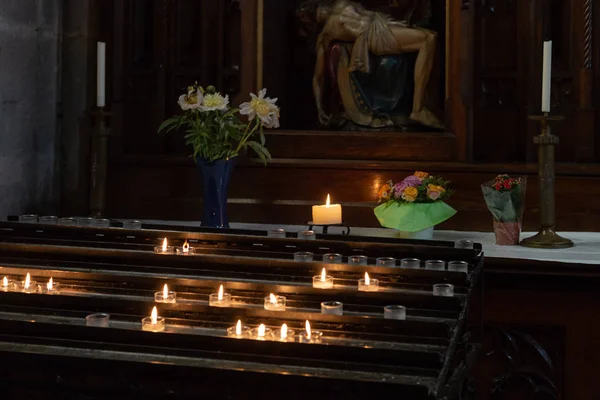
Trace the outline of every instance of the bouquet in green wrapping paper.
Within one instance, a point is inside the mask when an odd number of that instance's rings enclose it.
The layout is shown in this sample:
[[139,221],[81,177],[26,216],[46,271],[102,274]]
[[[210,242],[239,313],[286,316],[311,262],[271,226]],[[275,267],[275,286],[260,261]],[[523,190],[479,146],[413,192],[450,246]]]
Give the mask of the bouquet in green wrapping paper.
[[494,231],[496,234],[496,243],[500,245],[514,245],[518,244],[522,223],[522,219],[525,201],[526,177],[511,177],[505,174],[497,176],[494,180],[485,183],[481,186],[485,202],[494,219]]
[[417,232],[434,226],[452,217],[457,212],[444,202],[454,193],[449,187],[450,182],[422,171],[418,171],[397,183],[390,181],[381,187],[378,194],[379,205],[374,210],[376,216],[382,226],[408,232]]

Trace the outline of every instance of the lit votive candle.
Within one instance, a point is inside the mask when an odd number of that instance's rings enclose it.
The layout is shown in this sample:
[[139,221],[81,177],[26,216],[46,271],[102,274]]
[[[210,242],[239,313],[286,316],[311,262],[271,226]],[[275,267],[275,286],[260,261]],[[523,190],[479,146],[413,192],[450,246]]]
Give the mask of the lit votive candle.
[[152,332],[160,332],[164,331],[166,326],[166,322],[164,317],[159,317],[158,312],[156,306],[153,309],[150,317],[146,317],[142,319],[142,330]]
[[16,285],[14,281],[10,280],[5,276],[2,281],[2,285],[0,286],[0,290],[4,292],[8,292],[14,290]]
[[190,255],[194,255],[195,253],[195,248],[191,247],[187,241],[185,241],[184,245],[175,249],[176,250],[176,254],[185,256]]
[[295,340],[295,332],[292,330],[288,328],[287,324],[283,323],[280,329],[275,330],[273,333],[273,339],[277,341],[284,342],[294,342]]
[[436,296],[449,297],[453,297],[454,295],[454,286],[451,284],[436,284],[434,285],[433,286],[433,295]]
[[442,260],[427,260],[425,263],[425,268],[429,270],[445,270],[446,263]]
[[305,323],[305,330],[301,332],[299,338],[301,343],[321,343],[322,341],[322,332],[314,330],[312,330],[309,322],[308,319]]
[[396,259],[392,257],[381,257],[376,259],[376,264],[377,266],[390,267],[395,267],[396,265]]
[[368,257],[363,255],[356,255],[354,256],[349,256],[348,259],[348,264],[354,266],[366,266],[368,263]]
[[461,272],[467,273],[468,271],[468,263],[464,261],[450,261],[448,264],[448,271]]
[[25,293],[35,293],[37,290],[37,283],[34,281],[32,281],[29,273],[27,273],[25,280],[21,282],[21,291]]
[[343,257],[341,254],[335,253],[327,253],[323,255],[323,261],[324,263],[337,264],[342,264],[343,262]]
[[325,289],[329,289],[333,288],[333,277],[326,274],[326,271],[324,267],[320,275],[313,276],[313,288]]
[[174,250],[172,246],[168,246],[167,238],[164,238],[163,242],[161,246],[156,246],[153,251],[157,254],[173,254]]
[[210,294],[209,299],[209,305],[215,307],[229,307],[231,302],[231,293],[225,293],[223,285],[220,285],[218,293]]
[[366,271],[365,274],[364,279],[360,279],[358,282],[358,290],[361,291],[367,291],[369,292],[374,291],[378,291],[379,287],[379,283],[378,279],[372,279],[370,278],[368,273]]
[[273,333],[272,329],[267,327],[263,324],[261,324],[256,328],[252,329],[250,332],[250,337],[257,340],[271,340],[272,338],[272,333]]
[[334,301],[327,301],[321,303],[321,314],[338,315],[343,315],[343,304],[342,302]]
[[241,320],[238,320],[237,324],[234,326],[228,328],[227,331],[227,336],[231,338],[237,338],[239,339],[244,338],[248,338],[249,336],[250,328],[246,326],[243,326]]
[[415,258],[406,258],[401,260],[401,268],[412,269],[419,269],[420,267],[420,260]]
[[43,293],[52,295],[55,294],[59,294],[60,292],[60,283],[58,282],[54,282],[52,276],[46,284],[44,289],[43,287],[42,289]]
[[155,292],[154,296],[155,302],[162,303],[176,303],[176,292],[172,291],[169,291],[168,286],[169,285],[165,284],[162,291],[156,292]]
[[404,306],[398,305],[390,305],[384,307],[384,318],[387,319],[405,320],[406,318],[406,309]]
[[313,223],[317,225],[333,225],[342,223],[342,208],[340,204],[330,204],[330,196],[328,193],[325,205],[316,205],[312,207],[312,211]]
[[298,252],[294,253],[294,261],[301,262],[309,262],[313,261],[314,254],[311,252]]
[[270,294],[270,295],[264,298],[264,308],[265,310],[274,311],[285,311],[286,309],[286,297],[284,296],[277,296],[273,294]]

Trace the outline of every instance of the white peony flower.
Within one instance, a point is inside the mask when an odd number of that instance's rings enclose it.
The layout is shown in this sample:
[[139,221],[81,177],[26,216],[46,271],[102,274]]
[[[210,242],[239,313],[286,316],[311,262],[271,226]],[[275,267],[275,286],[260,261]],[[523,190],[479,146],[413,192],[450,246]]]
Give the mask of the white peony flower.
[[279,123],[280,109],[276,104],[277,98],[273,99],[265,97],[267,89],[261,89],[258,96],[252,93],[250,94],[251,98],[251,102],[245,102],[240,105],[240,114],[248,116],[249,120],[253,120],[257,115],[259,118],[263,126],[267,128],[279,128]]
[[178,102],[182,110],[186,111],[189,110],[199,109],[201,107],[204,97],[200,89],[196,89],[195,92],[193,87],[190,87],[187,94],[183,94],[179,97]]
[[223,111],[227,109],[229,104],[229,98],[227,94],[224,98],[219,92],[212,94],[205,94],[203,102],[200,108],[203,111],[214,111],[216,110]]

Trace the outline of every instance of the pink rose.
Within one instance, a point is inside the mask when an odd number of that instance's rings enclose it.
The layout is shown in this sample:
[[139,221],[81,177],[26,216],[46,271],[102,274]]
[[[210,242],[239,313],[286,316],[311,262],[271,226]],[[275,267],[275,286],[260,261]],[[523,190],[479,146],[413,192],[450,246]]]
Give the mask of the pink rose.
[[427,194],[427,195],[431,200],[436,201],[440,196],[440,192],[438,191],[428,189]]

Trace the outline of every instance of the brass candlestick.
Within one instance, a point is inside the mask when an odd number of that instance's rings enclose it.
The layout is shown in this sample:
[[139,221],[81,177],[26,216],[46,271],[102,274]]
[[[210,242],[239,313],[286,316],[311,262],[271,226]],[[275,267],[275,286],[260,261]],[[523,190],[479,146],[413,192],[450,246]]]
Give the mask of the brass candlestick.
[[108,122],[112,114],[101,108],[91,114],[95,121],[91,147],[91,157],[90,204],[90,215],[97,218],[104,215],[106,206],[106,187],[107,175],[108,153],[108,141],[111,134]]
[[540,121],[541,127],[541,134],[533,138],[538,147],[538,160],[539,168],[538,175],[540,196],[540,214],[541,226],[539,231],[535,236],[525,239],[521,243],[522,246],[535,248],[568,248],[573,246],[573,242],[558,235],[555,231],[555,155],[554,146],[559,143],[559,137],[552,134],[551,125],[552,122],[565,120],[563,116],[551,116],[546,113],[543,115],[533,115],[529,116],[530,120]]

